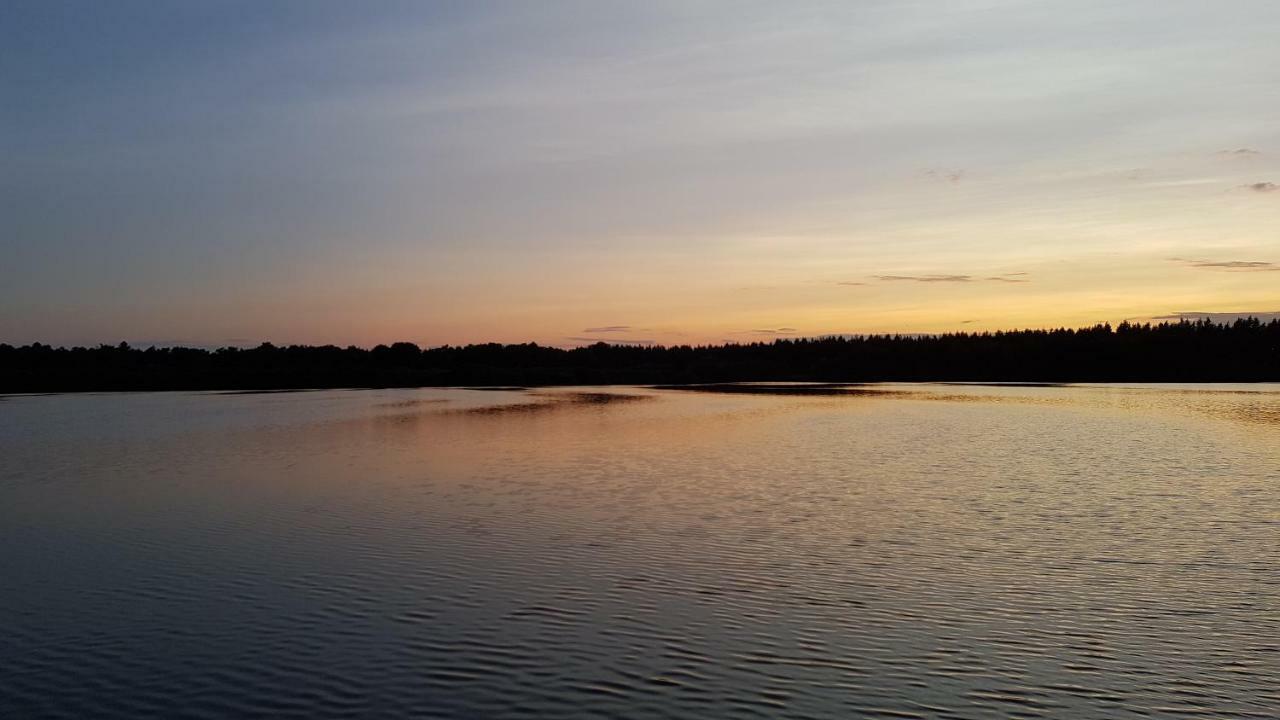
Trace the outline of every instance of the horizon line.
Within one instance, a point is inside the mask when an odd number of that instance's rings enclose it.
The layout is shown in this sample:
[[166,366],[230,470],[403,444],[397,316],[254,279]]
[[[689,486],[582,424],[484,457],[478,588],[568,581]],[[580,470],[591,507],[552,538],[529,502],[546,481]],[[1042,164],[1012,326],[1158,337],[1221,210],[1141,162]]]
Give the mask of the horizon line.
[[[48,348],[55,350],[75,350],[126,349],[141,351],[153,350],[246,351],[268,347],[277,349],[296,348],[334,348],[342,350],[355,349],[370,352],[383,348],[389,350],[397,346],[412,346],[420,351],[497,345],[503,347],[531,346],[569,351],[603,345],[616,348],[664,349],[685,347],[702,348],[779,344],[787,342],[884,338],[923,338],[953,336],[983,336],[999,334],[1046,332],[1114,331],[1121,327],[1151,327],[1204,324],[1220,327],[1228,327],[1240,322],[1257,321],[1261,326],[1280,324],[1280,310],[1262,313],[1196,312],[1137,319],[1125,319],[1115,323],[1103,321],[1087,325],[1028,326],[983,330],[954,330],[931,332],[841,332],[769,336],[747,341],[727,340],[716,342],[668,344],[654,341],[605,340],[568,344],[541,343],[533,340],[518,342],[489,341],[461,343],[421,344],[410,340],[399,340],[371,345],[320,343],[293,343],[279,344],[266,340],[251,344],[246,341],[240,344],[160,343],[122,340],[116,343],[76,344],[54,344],[37,341],[20,344],[0,341],[0,349]],[[1226,316],[1219,320],[1211,316]]]

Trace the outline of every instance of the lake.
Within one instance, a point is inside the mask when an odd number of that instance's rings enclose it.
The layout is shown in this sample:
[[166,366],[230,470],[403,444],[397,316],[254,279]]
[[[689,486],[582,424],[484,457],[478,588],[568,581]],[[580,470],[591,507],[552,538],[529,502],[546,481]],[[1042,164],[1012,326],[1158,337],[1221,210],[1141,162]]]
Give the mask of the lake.
[[764,385],[696,390],[631,388],[357,390],[275,393],[183,393],[10,396],[0,399],[0,718],[534,718],[999,718],[1280,717],[1280,386]]

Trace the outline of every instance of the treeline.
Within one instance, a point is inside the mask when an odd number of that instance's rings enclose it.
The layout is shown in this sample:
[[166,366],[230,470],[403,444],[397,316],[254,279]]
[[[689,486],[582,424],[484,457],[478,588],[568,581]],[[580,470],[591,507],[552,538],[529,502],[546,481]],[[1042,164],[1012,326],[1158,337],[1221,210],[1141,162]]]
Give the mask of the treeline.
[[0,344],[0,393],[145,390],[203,390],[502,385],[665,384],[771,381],[859,382],[863,381],[1146,382],[1280,381],[1280,320],[1263,323],[1253,318],[1220,325],[1207,321],[1152,324],[1099,325],[1088,328],[940,334],[927,336],[887,335],[776,340],[772,342],[713,346],[640,347],[604,344],[564,349],[529,344],[448,346],[426,349],[404,342],[372,348],[309,346],[203,349],[114,346],[55,348],[40,343],[19,347]]

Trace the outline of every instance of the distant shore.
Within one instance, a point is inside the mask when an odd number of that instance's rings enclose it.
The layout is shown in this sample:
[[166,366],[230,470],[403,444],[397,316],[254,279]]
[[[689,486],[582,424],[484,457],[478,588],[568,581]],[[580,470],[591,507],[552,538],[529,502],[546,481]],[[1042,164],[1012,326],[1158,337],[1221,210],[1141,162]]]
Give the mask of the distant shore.
[[772,342],[707,346],[626,346],[601,343],[570,349],[524,344],[488,344],[423,348],[404,342],[367,348],[326,346],[275,346],[267,343],[251,349],[134,348],[127,345],[59,348],[38,344],[16,347],[0,343],[0,393],[178,390],[266,390],[440,386],[675,385],[751,382],[814,382],[841,383],[901,381],[1041,383],[1086,382],[1280,382],[1280,319],[1265,323],[1253,318],[1222,325],[1207,321],[1149,324],[1096,325],[1089,328],[946,334],[924,336],[886,335],[776,340]]

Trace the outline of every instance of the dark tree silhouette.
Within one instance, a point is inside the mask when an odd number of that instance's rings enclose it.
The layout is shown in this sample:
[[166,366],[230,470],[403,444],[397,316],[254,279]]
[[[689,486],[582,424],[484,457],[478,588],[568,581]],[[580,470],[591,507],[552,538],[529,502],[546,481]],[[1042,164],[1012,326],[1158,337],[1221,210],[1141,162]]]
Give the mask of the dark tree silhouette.
[[115,346],[56,348],[38,343],[21,347],[0,344],[0,393],[142,390],[267,389],[500,385],[631,384],[677,384],[763,381],[865,382],[869,381],[1160,382],[1280,381],[1280,320],[1263,323],[1252,317],[1224,325],[1207,321],[1149,324],[1099,325],[1081,329],[1026,330],[917,336],[887,335],[776,340],[772,342],[710,346],[636,347],[601,343],[569,350],[533,344],[446,346],[424,350],[406,341],[367,350],[355,347],[261,345],[253,349],[131,348],[125,342]]

